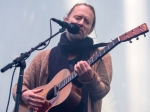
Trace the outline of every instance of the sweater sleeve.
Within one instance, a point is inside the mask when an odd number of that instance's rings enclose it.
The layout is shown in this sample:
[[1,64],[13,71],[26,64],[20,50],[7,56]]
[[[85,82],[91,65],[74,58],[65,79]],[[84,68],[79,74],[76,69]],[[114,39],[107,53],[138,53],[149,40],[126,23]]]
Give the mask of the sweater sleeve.
[[[27,90],[29,90],[33,89],[38,86],[39,86],[39,80],[41,69],[42,64],[41,62],[44,58],[46,54],[47,56],[49,52],[45,50],[46,51],[42,51],[37,54],[33,59],[25,71],[23,76],[22,91],[23,92]],[[17,84],[15,84],[15,87],[14,85],[12,93],[14,100],[16,100],[16,96]]]
[[86,86],[86,87],[89,92],[89,95],[96,100],[99,99],[101,99],[109,92],[110,88],[110,84],[112,77],[112,64],[111,57],[109,53],[107,53],[103,58],[102,60],[98,60],[92,67],[94,69],[95,73],[95,74],[91,81],[87,82],[80,81]]

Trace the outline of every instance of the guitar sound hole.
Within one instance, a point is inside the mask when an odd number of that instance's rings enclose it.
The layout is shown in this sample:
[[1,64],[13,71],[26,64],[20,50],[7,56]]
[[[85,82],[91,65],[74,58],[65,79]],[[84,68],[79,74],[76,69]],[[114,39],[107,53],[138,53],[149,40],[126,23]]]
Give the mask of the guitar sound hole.
[[52,89],[48,91],[46,98],[48,100],[52,100],[50,99],[54,98],[54,88],[52,88]]

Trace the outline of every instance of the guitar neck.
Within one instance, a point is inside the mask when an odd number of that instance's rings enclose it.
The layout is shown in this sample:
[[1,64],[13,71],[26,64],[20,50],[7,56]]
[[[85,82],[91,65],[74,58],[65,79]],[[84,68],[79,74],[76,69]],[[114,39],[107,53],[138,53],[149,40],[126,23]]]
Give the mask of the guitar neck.
[[[100,59],[110,51],[116,46],[120,43],[123,42],[128,41],[134,38],[135,38],[140,35],[144,34],[145,37],[145,33],[149,32],[149,30],[146,24],[147,23],[145,23],[141,25],[120,36],[113,40],[105,47],[100,51],[97,51],[88,61],[87,59],[87,63],[91,66],[92,65]],[[69,75],[71,76],[69,76],[58,84],[58,90],[60,90],[64,87],[74,79],[77,77],[77,74],[74,72]]]
[[[88,61],[87,59],[87,63],[91,66],[92,65],[100,59],[111,50],[117,45],[120,43],[119,38],[117,38],[114,40],[105,47],[100,51],[97,51]],[[58,90],[60,90],[64,87],[74,79],[77,77],[77,73],[73,72],[69,75],[71,76],[69,76],[58,84]]]
[[87,61],[90,66],[91,66],[100,59],[102,59],[102,57],[108,53],[110,51],[116,46],[120,43],[120,42],[119,38],[117,38],[111,42],[105,47],[100,51],[98,51]]

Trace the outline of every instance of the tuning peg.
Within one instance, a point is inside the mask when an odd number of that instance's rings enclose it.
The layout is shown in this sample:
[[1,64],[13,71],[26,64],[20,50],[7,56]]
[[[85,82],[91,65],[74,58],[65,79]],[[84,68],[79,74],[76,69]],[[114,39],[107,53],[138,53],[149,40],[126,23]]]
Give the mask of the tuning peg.
[[129,40],[130,43],[133,43],[131,42],[133,41]]
[[144,37],[146,37],[145,33],[144,32]]
[[136,40],[139,40],[138,36],[137,35]]

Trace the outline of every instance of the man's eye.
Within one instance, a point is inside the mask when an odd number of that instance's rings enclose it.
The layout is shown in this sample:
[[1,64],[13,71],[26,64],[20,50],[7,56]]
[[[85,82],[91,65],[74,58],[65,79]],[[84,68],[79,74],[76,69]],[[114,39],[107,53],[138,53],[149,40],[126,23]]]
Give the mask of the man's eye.
[[80,20],[81,18],[80,17],[76,17],[76,20]]
[[88,20],[85,20],[86,24],[90,24]]

